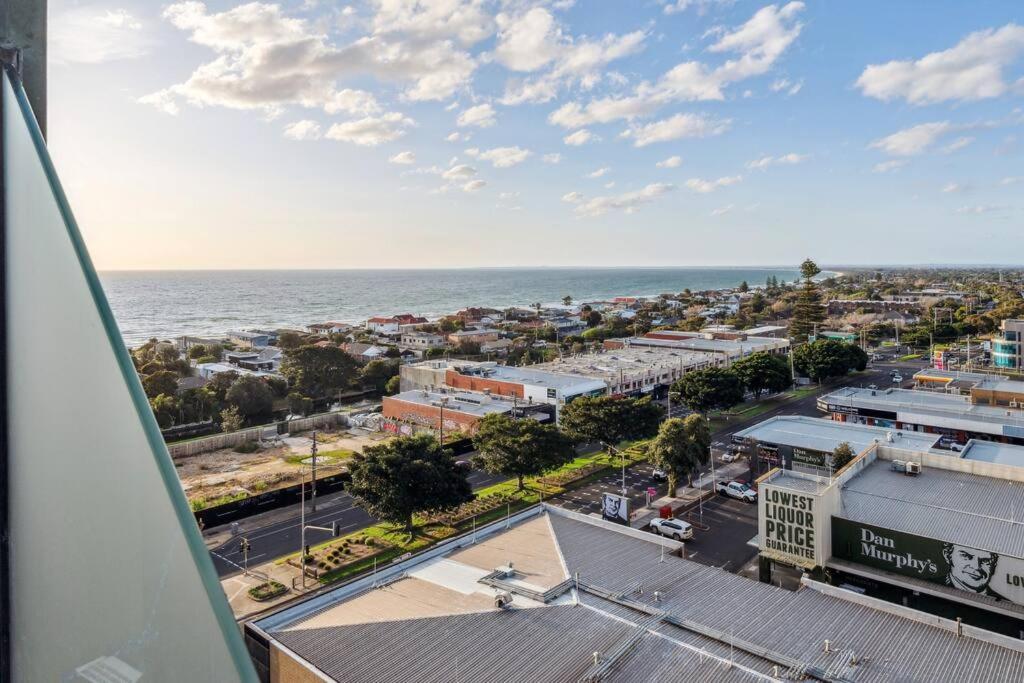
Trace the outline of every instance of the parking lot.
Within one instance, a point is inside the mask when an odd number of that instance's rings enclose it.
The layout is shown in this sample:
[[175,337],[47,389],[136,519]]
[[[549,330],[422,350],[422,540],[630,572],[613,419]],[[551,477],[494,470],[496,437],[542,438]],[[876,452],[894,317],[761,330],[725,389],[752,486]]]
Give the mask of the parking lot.
[[757,555],[757,549],[747,544],[757,533],[757,506],[722,496],[718,496],[703,503],[702,509],[696,508],[680,518],[694,525],[694,538],[686,542],[684,550],[687,558],[704,564],[721,568],[728,571],[737,572]]
[[[585,514],[601,512],[601,501],[604,493],[612,493],[619,494],[622,488],[622,476],[621,469],[604,476],[585,487],[568,492],[555,498],[552,502],[568,509]],[[658,495],[664,495],[665,483],[655,481],[652,477],[653,467],[647,463],[641,463],[626,469],[625,478],[627,494],[630,500],[631,509],[635,510],[646,505],[646,489],[652,486],[659,489]]]

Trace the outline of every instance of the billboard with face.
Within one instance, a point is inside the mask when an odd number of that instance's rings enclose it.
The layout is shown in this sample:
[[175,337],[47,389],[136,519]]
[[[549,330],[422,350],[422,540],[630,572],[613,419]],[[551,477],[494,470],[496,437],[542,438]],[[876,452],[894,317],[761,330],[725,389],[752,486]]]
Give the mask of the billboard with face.
[[602,501],[602,517],[606,520],[628,525],[629,523],[629,499],[623,496],[610,493],[604,493]]
[[1024,559],[1009,556],[963,544],[958,544],[882,528],[832,516],[832,556],[839,558],[947,586],[966,592],[1004,599],[1024,605]]

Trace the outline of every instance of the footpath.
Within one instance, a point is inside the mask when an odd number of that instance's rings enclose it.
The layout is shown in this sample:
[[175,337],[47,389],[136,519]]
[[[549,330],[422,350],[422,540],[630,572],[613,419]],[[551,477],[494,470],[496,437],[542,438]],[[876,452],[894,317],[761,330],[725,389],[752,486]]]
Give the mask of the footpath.
[[645,528],[651,520],[660,516],[660,508],[667,506],[671,507],[674,515],[682,511],[686,511],[698,505],[701,499],[707,500],[718,495],[714,489],[715,482],[729,481],[735,478],[745,478],[749,473],[749,467],[745,460],[741,460],[731,463],[716,464],[713,483],[710,471],[701,475],[699,479],[694,480],[692,488],[684,485],[677,488],[675,497],[665,496],[652,500],[649,506],[642,507],[630,515],[630,526],[634,528]]

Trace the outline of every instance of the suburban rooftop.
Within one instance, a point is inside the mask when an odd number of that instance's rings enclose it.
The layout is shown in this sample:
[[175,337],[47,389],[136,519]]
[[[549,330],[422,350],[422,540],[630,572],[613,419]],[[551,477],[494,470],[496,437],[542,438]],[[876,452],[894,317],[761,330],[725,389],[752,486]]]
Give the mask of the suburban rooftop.
[[450,390],[446,392],[436,392],[421,390],[410,390],[386,398],[428,406],[440,406],[443,402],[446,410],[468,414],[482,417],[492,413],[512,411],[514,407],[514,403],[499,396],[480,393]]
[[[526,680],[563,681],[591,680],[758,681],[792,678],[861,682],[906,680],[963,681],[963,671],[983,672],[986,680],[1013,680],[1024,667],[1024,643],[968,626],[958,638],[955,623],[851,592],[806,580],[801,590],[794,592],[671,555],[678,543],[556,508],[537,506],[378,572],[294,605],[247,626],[284,648],[277,661],[292,655],[307,666],[339,680],[385,682],[474,680],[483,681]],[[495,601],[500,591],[510,593],[513,602],[501,608]]]
[[1011,425],[1024,428],[1024,410],[978,404],[972,404],[969,396],[923,391],[899,389],[880,389],[876,390],[852,387],[844,387],[819,399],[819,403],[843,406],[875,408],[880,410],[912,412],[930,415],[939,419],[958,418],[1003,425]]
[[941,435],[920,433],[833,421],[829,419],[804,416],[776,416],[736,433],[735,437],[756,439],[762,442],[781,444],[831,453],[840,443],[848,442],[856,454],[876,443],[888,442],[891,437],[893,445],[912,450],[927,450],[933,447]]

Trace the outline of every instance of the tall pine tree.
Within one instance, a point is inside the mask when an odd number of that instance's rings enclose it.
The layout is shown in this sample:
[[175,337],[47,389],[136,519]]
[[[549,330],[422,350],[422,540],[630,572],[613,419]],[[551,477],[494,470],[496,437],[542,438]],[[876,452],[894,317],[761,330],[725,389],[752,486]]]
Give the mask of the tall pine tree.
[[791,339],[795,341],[804,341],[814,330],[816,323],[821,323],[825,317],[825,310],[821,303],[821,295],[813,278],[822,271],[811,259],[806,259],[801,265],[800,269],[803,280],[803,285],[797,299],[793,312],[793,316],[789,331]]

